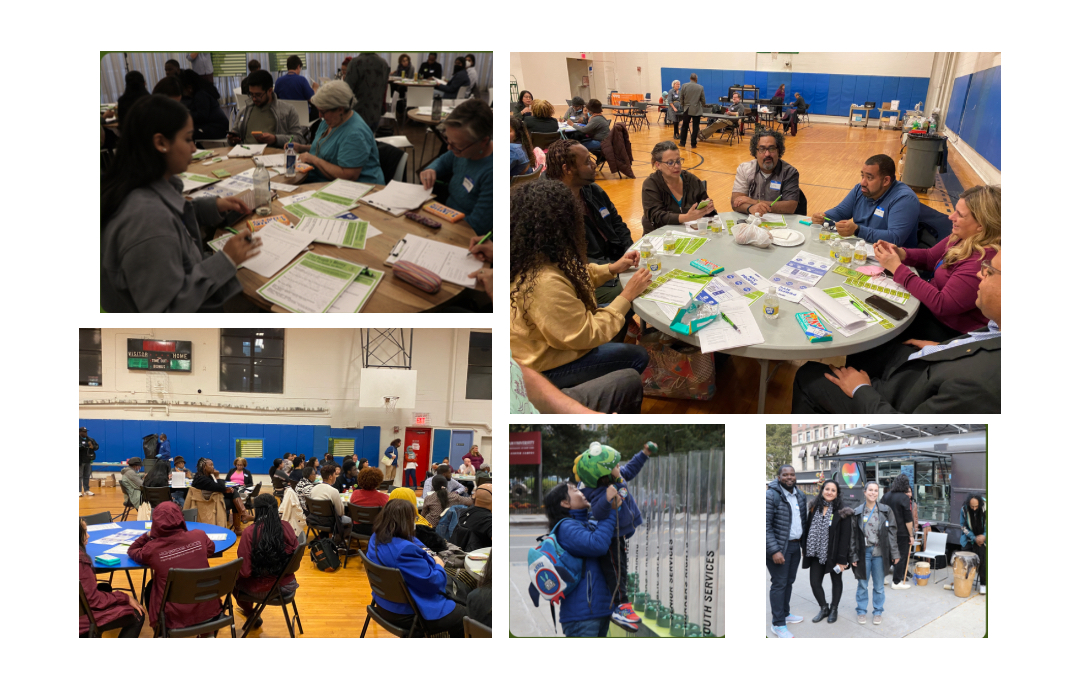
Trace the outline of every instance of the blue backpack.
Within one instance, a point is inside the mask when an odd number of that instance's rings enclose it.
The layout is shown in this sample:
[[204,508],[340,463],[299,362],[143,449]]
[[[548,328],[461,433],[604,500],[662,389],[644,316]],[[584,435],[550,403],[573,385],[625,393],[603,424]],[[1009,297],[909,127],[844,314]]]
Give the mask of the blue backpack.
[[462,505],[449,506],[441,516],[436,528],[436,533],[445,540],[449,541],[459,522],[460,513],[468,509],[468,506]]
[[554,604],[562,601],[566,595],[578,585],[582,577],[584,566],[582,559],[574,556],[560,546],[555,536],[555,532],[562,519],[549,533],[537,539],[538,544],[528,551],[528,563],[530,578],[529,593],[534,605],[538,607],[540,598],[547,599],[551,607],[553,625],[555,622]]

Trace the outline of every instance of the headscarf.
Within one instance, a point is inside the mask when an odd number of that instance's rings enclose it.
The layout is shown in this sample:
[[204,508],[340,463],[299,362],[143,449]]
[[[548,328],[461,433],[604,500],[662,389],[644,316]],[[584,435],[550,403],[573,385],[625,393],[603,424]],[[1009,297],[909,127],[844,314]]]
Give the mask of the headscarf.
[[610,474],[621,458],[620,453],[612,447],[593,442],[588,450],[575,458],[573,469],[576,479],[590,488],[596,488],[599,478]]
[[389,500],[399,499],[407,502],[411,507],[416,518],[416,524],[431,527],[433,526],[427,520],[420,516],[417,510],[416,495],[413,489],[405,487],[400,487],[389,493]]

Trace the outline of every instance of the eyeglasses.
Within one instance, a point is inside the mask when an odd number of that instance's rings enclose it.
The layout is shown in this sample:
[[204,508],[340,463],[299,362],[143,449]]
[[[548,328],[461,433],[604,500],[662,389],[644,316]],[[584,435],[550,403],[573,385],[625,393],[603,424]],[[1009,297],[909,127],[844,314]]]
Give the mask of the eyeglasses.
[[677,166],[682,166],[685,162],[685,158],[680,158],[670,161],[658,161],[670,168]]
[[763,147],[759,146],[756,151],[760,154],[778,152],[778,146]]
[[987,278],[988,277],[992,277],[996,275],[1001,275],[1001,271],[993,267],[990,262],[985,260],[981,262],[981,272],[985,274]]

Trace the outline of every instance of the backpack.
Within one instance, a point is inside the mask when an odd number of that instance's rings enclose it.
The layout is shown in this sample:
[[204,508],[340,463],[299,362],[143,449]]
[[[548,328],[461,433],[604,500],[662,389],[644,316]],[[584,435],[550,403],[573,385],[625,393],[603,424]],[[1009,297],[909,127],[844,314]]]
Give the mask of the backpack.
[[458,525],[460,513],[468,509],[468,506],[462,505],[454,505],[447,508],[443,513],[436,527],[436,533],[441,537],[449,541]]
[[529,593],[535,606],[539,606],[539,601],[541,597],[549,601],[553,624],[555,624],[554,604],[562,601],[568,593],[574,589],[581,580],[584,567],[583,560],[570,554],[560,546],[555,536],[555,532],[562,519],[548,533],[537,539],[538,544],[528,551],[528,565],[530,577]]
[[312,561],[317,569],[326,572],[335,572],[340,566],[340,561],[336,547],[331,539],[327,538],[323,538],[312,543],[310,549],[310,557]]

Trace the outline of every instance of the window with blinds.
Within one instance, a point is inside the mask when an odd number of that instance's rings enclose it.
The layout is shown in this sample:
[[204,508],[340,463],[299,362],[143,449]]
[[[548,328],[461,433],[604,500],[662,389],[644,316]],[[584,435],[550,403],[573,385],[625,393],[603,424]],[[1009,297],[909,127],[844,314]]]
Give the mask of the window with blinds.
[[212,52],[211,57],[214,76],[242,76],[247,74],[247,60],[246,53],[242,52],[235,53],[231,52]]
[[263,457],[263,439],[245,439],[237,438],[235,441],[235,453],[236,457],[243,457],[249,459],[259,459]]
[[351,438],[329,438],[328,450],[334,457],[349,456],[355,453],[354,447],[355,440]]
[[290,56],[296,55],[301,59],[302,67],[306,69],[308,66],[308,61],[307,54],[302,52],[277,52],[268,54],[270,63],[270,71],[283,72],[287,71],[287,61]]

